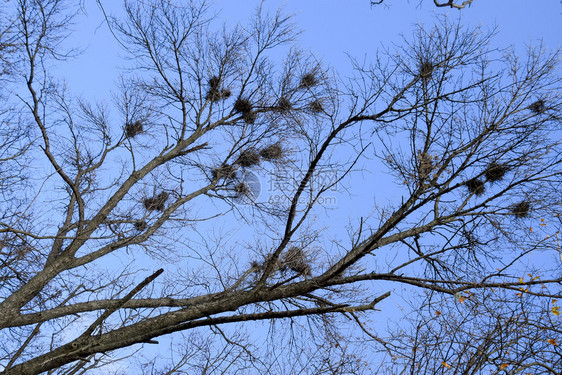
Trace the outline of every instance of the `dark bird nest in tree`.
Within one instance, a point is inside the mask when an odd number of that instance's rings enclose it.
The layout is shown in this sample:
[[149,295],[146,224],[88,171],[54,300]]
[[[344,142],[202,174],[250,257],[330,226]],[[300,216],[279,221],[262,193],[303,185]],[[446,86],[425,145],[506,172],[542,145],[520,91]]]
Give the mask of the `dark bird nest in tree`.
[[254,124],[257,118],[257,116],[256,112],[252,111],[241,114],[242,115],[243,119],[246,124]]
[[260,155],[261,157],[267,160],[278,160],[282,158],[283,156],[284,151],[280,144],[279,143],[275,143],[268,146],[262,149],[261,148]]
[[425,61],[421,63],[420,68],[420,76],[423,78],[429,78],[432,74],[434,70],[434,67],[432,63],[428,61]]
[[212,102],[217,102],[222,99],[221,93],[220,90],[210,88],[208,92],[207,93],[206,99],[211,101]]
[[306,88],[310,88],[314,86],[318,83],[317,81],[314,73],[310,72],[302,76],[300,84],[300,87]]
[[231,96],[231,92],[230,89],[220,89],[221,80],[218,76],[213,76],[209,81],[209,89],[207,93],[207,99],[213,102],[216,102],[220,100],[225,99]]
[[253,260],[250,264],[251,269],[255,272],[261,271],[261,270],[263,267],[263,265],[259,262],[257,260]]
[[279,99],[277,105],[277,109],[282,112],[286,112],[291,110],[293,107],[289,99],[283,96],[280,98]]
[[305,253],[303,252],[302,248],[295,246],[288,248],[281,262],[281,271],[285,271],[289,269],[301,275],[310,275],[311,271],[310,267],[308,264]]
[[208,84],[209,82],[209,88],[212,89],[218,90],[220,86],[221,80],[219,77],[215,76],[214,76],[210,78]]
[[147,225],[146,221],[142,220],[137,220],[134,224],[135,229],[139,231],[143,231],[147,229],[148,225]]
[[250,191],[249,187],[246,183],[242,182],[240,182],[234,186],[234,192],[235,192],[237,196],[244,196],[248,195]]
[[545,105],[545,101],[541,99],[542,100],[538,100],[529,106],[529,109],[533,112],[537,114],[539,114],[544,113],[546,109]]
[[322,112],[324,108],[323,107],[322,103],[318,100],[313,100],[315,101],[310,102],[308,107],[312,112],[317,113]]
[[425,152],[421,153],[418,153],[418,163],[419,163],[418,167],[419,177],[422,179],[426,179],[424,178],[430,177],[431,173],[436,169],[436,167],[433,161],[433,157],[429,154]]
[[143,122],[139,120],[135,121],[126,123],[125,128],[125,133],[126,137],[130,138],[134,138],[138,134],[143,132]]
[[144,205],[147,210],[152,211],[156,210],[160,211],[164,211],[165,207],[165,204],[169,197],[169,195],[167,192],[163,192],[154,197],[144,199],[143,202]]
[[222,99],[226,99],[230,97],[231,95],[231,90],[227,88],[220,90],[221,98]]
[[212,174],[213,180],[223,178],[228,179],[232,179],[236,177],[236,171],[235,169],[232,165],[226,164],[219,167],[212,169]]
[[493,162],[488,165],[488,166],[485,171],[485,177],[487,181],[491,182],[495,182],[501,180],[507,172],[508,171],[507,167],[503,164],[495,163],[497,162]]
[[525,200],[512,206],[511,211],[517,219],[518,218],[524,218],[528,216],[530,211],[530,203]]
[[241,115],[246,115],[250,113],[252,113],[252,109],[253,109],[251,102],[247,99],[243,98],[238,98],[234,104],[233,109],[237,112],[243,114]]
[[485,187],[484,182],[476,178],[474,178],[469,180],[465,183],[470,193],[472,193],[478,196],[482,195],[485,191]]
[[254,149],[248,149],[241,152],[236,162],[238,164],[243,167],[250,167],[259,164],[261,160],[260,158],[260,154]]

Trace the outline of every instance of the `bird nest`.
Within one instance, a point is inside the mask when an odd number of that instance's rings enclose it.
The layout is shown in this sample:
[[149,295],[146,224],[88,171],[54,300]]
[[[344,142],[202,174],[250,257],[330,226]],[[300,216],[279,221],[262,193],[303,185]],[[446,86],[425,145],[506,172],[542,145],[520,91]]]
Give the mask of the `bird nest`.
[[546,109],[544,100],[538,100],[532,104],[528,107],[531,111],[537,114],[539,114],[544,113]]
[[125,133],[126,137],[130,138],[134,138],[138,134],[143,132],[143,122],[139,120],[132,122],[127,122],[125,126]]
[[475,178],[468,180],[465,184],[469,191],[469,192],[479,196],[483,194],[485,190],[484,182],[476,178]]
[[244,113],[243,112],[242,117],[243,119],[246,124],[254,124],[257,118],[257,116],[256,112],[252,111]]
[[221,95],[221,99],[226,99],[230,97],[231,95],[232,94],[230,89],[226,88],[220,91]]
[[305,88],[310,88],[314,86],[318,83],[316,79],[316,77],[314,73],[308,73],[304,75],[301,77],[300,87]]
[[137,220],[134,224],[135,229],[139,231],[143,231],[147,229],[148,225],[147,225],[146,221],[142,220]]
[[310,102],[308,106],[308,108],[311,112],[315,113],[319,113],[323,111],[324,109],[322,104],[319,100],[315,100],[311,102]]
[[418,168],[419,176],[422,180],[428,177],[431,177],[431,173],[436,169],[436,166],[433,159],[433,156],[425,152],[421,153],[419,152],[417,156],[418,158]]
[[293,107],[289,99],[283,96],[284,97],[279,98],[277,105],[277,109],[282,112],[285,112],[290,111]]
[[284,255],[280,263],[280,271],[285,272],[288,270],[294,271],[300,275],[310,275],[311,271],[307,258],[302,248],[295,246],[288,249]]
[[221,79],[217,76],[213,76],[213,77],[209,79],[209,89],[206,98],[212,102],[216,102],[220,100],[225,99],[231,96],[231,92],[230,89],[221,89],[220,87],[221,83]]
[[143,204],[146,209],[150,211],[158,210],[159,211],[164,211],[165,207],[165,204],[169,197],[169,194],[166,192],[162,192],[156,196],[149,198],[147,198],[143,200]]
[[425,61],[421,63],[420,68],[420,76],[423,78],[430,78],[434,70],[434,67],[432,63],[428,61]]
[[236,162],[239,165],[243,167],[250,167],[255,165],[259,165],[260,161],[261,161],[260,156],[260,154],[254,149],[248,149],[241,152]]
[[528,216],[530,212],[530,204],[528,201],[524,200],[516,204],[511,207],[511,211],[516,218],[523,218],[528,217]]
[[260,155],[261,157],[267,160],[278,160],[282,158],[284,153],[284,151],[280,144],[276,143],[268,146],[262,149],[261,148]]
[[226,164],[211,170],[213,179],[219,179],[223,178],[228,179],[232,179],[236,177],[236,170],[232,165]]
[[233,108],[234,110],[235,111],[244,115],[251,113],[252,113],[253,106],[249,100],[244,98],[238,98],[234,104]]
[[234,186],[234,191],[238,197],[242,196],[246,196],[250,193],[250,189],[248,185],[242,181]]
[[501,180],[504,176],[508,170],[506,166],[504,164],[500,164],[495,162],[491,162],[486,169],[484,174],[487,181],[491,182],[495,182]]

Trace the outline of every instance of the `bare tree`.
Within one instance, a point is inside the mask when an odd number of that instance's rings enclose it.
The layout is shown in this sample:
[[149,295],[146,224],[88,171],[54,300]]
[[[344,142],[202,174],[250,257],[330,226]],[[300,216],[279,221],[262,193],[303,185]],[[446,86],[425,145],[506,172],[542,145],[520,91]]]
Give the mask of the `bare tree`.
[[516,374],[520,373],[547,374],[558,374],[562,366],[562,356],[558,348],[560,333],[558,318],[552,312],[557,305],[557,301],[552,302],[528,293],[499,291],[490,290],[477,296],[471,294],[469,299],[462,303],[434,300],[426,305],[409,323],[403,323],[391,342],[397,345],[392,347],[392,353],[385,362],[389,373],[417,374],[436,374],[448,372],[462,374],[501,373]]
[[[524,61],[505,50],[502,55],[488,44],[493,33],[465,29],[442,18],[431,30],[419,29],[401,49],[384,53],[367,66],[354,62],[355,74],[351,80],[339,80],[310,55],[296,47],[298,33],[288,16],[258,10],[246,28],[216,27],[208,4],[196,2],[180,5],[164,0],[125,2],[125,19],[107,18],[108,24],[129,58],[114,104],[92,103],[73,97],[48,69],[71,54],[63,42],[74,13],[63,0],[20,0],[13,2],[16,59],[11,100],[3,113],[7,141],[2,143],[2,177],[9,168],[28,178],[20,187],[2,182],[1,256],[0,359],[3,374],[84,373],[126,357],[137,361],[143,373],[290,373],[335,374],[386,371],[391,365],[369,370],[344,332],[347,326],[361,330],[363,342],[393,358],[404,373],[420,373],[453,368],[458,373],[478,373],[505,364],[537,373],[560,370],[556,300],[561,297],[559,229],[561,168],[560,139],[560,80],[557,74],[558,54],[531,48]],[[361,196],[361,205],[372,205],[373,214],[328,226],[320,220],[330,210],[320,203],[335,185],[358,182],[357,167],[374,172],[362,184],[395,186],[396,200],[389,204]],[[369,329],[369,320],[397,286],[418,297],[413,307],[421,310],[402,334],[385,338]],[[285,188],[278,200],[260,201],[251,174],[267,173]],[[143,348],[158,346],[157,338],[170,334],[174,341],[163,366]],[[338,173],[328,180],[321,175],[326,165]],[[255,334],[247,330],[268,322],[270,327]],[[331,237],[347,228],[349,240]],[[263,347],[255,339],[267,331]],[[419,348],[426,363],[414,358]]]

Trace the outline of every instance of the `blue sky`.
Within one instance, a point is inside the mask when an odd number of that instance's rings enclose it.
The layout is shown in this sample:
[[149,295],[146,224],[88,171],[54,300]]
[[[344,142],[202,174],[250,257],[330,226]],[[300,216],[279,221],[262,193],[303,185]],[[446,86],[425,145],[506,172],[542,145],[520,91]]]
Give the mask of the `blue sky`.
[[[529,43],[536,43],[542,39],[548,48],[560,48],[562,29],[562,4],[557,0],[530,1],[526,0],[475,0],[472,6],[461,11],[447,8],[435,8],[429,0],[419,7],[417,0],[387,0],[388,5],[370,6],[368,0],[343,1],[339,0],[264,0],[264,8],[275,10],[281,7],[289,14],[294,14],[296,23],[303,32],[300,38],[301,46],[311,51],[322,61],[344,75],[350,69],[346,53],[358,58],[371,54],[382,46],[400,42],[402,34],[408,37],[416,23],[432,24],[435,15],[447,14],[451,17],[462,17],[463,24],[487,27],[498,26],[499,34],[495,41],[499,47],[516,46],[520,48]],[[71,44],[87,48],[86,52],[64,67],[64,74],[69,80],[73,89],[85,94],[103,98],[113,89],[119,72],[115,68],[120,66],[118,46],[112,41],[106,28],[102,26],[102,16],[93,0],[85,1],[87,15],[78,18]],[[254,11],[259,2],[255,0],[224,0],[211,3],[214,9],[222,9],[219,16],[229,23],[243,23]],[[111,14],[120,10],[120,1],[102,1]]]

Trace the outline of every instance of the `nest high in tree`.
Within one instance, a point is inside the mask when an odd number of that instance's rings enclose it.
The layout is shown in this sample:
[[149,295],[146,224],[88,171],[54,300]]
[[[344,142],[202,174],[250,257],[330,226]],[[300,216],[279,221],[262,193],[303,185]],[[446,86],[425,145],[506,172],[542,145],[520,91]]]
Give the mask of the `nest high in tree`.
[[317,83],[317,81],[314,73],[311,72],[306,74],[301,78],[300,87],[305,88],[310,88],[316,85]]
[[545,101],[541,99],[535,102],[528,107],[531,111],[537,114],[539,114],[544,113],[546,109],[545,106]]
[[529,216],[530,210],[530,204],[528,201],[524,200],[512,206],[511,211],[517,219],[518,218],[524,218]]
[[253,111],[253,107],[251,103],[248,99],[242,98],[238,98],[234,104],[233,108],[235,112],[242,114],[243,120],[248,124],[253,124],[257,117],[256,113]]
[[148,226],[146,222],[147,221],[141,220],[137,220],[134,224],[135,229],[139,231],[144,231]]
[[220,100],[225,99],[231,96],[231,92],[229,88],[223,89],[220,88],[221,80],[218,76],[214,76],[208,80],[209,87],[206,98],[207,99],[213,102],[216,102]]
[[324,109],[322,104],[319,100],[315,100],[311,102],[310,102],[308,106],[308,108],[311,112],[316,113],[322,112]]
[[125,128],[125,133],[126,137],[130,138],[134,138],[138,134],[143,132],[143,125],[142,121],[138,120],[137,121],[131,122],[126,123]]
[[243,182],[241,182],[234,186],[234,192],[235,192],[237,197],[243,196],[247,196],[250,192],[250,190],[247,184]]
[[472,193],[478,196],[482,195],[484,193],[485,189],[484,182],[476,178],[474,178],[469,180],[465,183],[470,193]]
[[425,79],[430,78],[434,70],[434,67],[432,63],[428,61],[425,61],[421,63],[420,68],[420,76]]
[[281,112],[285,112],[290,111],[293,107],[289,99],[283,96],[278,100],[277,105],[277,109]]
[[284,151],[280,144],[276,143],[268,146],[260,150],[260,156],[266,160],[270,161],[282,159]]
[[303,251],[301,247],[293,246],[288,249],[281,261],[280,266],[280,271],[285,271],[289,269],[301,275],[310,275],[311,271],[310,267],[308,264],[305,253]]
[[165,204],[169,197],[169,195],[167,192],[163,192],[154,197],[143,199],[143,204],[147,210],[152,211],[156,210],[160,211],[164,211],[165,209]]
[[242,98],[238,98],[234,104],[233,109],[237,112],[243,114],[251,112],[253,108],[251,103],[248,99]]
[[494,162],[493,162],[488,165],[488,166],[485,171],[485,177],[488,182],[495,182],[501,180],[502,180],[508,169],[505,165]]
[[213,102],[215,102],[221,99],[220,86],[220,78],[216,76],[214,76],[209,79],[208,85],[209,83],[209,89],[207,93],[207,99]]
[[241,152],[236,162],[236,163],[242,167],[250,167],[255,165],[259,165],[260,161],[261,161],[259,153],[256,150],[252,149],[248,149]]
[[212,169],[212,176],[213,180],[218,178],[219,179],[223,178],[228,179],[234,179],[236,176],[236,171],[235,169],[232,165],[226,164],[219,167]]

